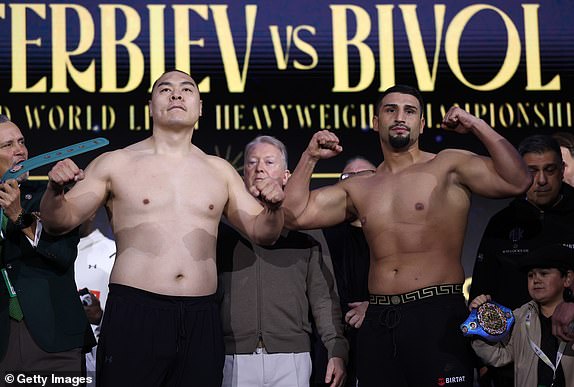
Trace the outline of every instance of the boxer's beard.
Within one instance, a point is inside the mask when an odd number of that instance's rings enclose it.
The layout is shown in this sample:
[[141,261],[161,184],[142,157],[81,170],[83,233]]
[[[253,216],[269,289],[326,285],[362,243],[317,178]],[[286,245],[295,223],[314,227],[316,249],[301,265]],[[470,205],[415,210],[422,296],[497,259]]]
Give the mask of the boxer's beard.
[[405,136],[389,136],[389,144],[395,149],[402,149],[408,146],[410,142],[410,134],[409,134]]

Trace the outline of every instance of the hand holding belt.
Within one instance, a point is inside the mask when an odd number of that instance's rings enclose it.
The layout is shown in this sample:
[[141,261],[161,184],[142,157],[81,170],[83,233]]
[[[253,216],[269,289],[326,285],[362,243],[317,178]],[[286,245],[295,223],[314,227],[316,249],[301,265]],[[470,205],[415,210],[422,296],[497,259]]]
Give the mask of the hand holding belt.
[[78,143],[30,158],[15,165],[3,175],[0,182],[3,183],[7,180],[14,179],[31,170],[47,164],[59,161],[67,158],[94,150],[109,144],[108,140],[104,138],[96,138],[94,139]]
[[[3,183],[10,179],[15,179],[27,172],[36,168],[74,156],[94,150],[109,144],[108,140],[102,137],[78,143],[36,156],[21,162],[15,165],[1,176],[0,183]],[[3,215],[3,209],[0,207],[0,219]],[[4,236],[1,232],[0,236],[3,240]]]
[[465,336],[471,336],[475,335],[491,342],[496,342],[504,340],[508,335],[515,319],[513,314],[510,309],[495,302],[489,301],[472,310],[469,316],[465,322],[461,324],[460,328]]

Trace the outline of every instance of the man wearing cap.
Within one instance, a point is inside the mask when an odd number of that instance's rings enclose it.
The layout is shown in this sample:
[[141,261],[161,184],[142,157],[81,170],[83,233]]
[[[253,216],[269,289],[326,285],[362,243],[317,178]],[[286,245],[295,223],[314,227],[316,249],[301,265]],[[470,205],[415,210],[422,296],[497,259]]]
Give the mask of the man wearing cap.
[[562,182],[564,168],[559,144],[549,135],[534,135],[526,138],[519,144],[518,151],[526,163],[533,178],[533,182],[525,195],[516,198],[505,208],[493,216],[484,232],[477,254],[470,292],[470,300],[480,294],[490,294],[500,303],[512,309],[519,307],[530,299],[527,289],[525,274],[518,269],[521,260],[531,251],[545,244],[558,243],[574,244],[574,189]]
[[[518,151],[527,165],[533,180],[526,194],[514,199],[504,208],[492,217],[483,234],[476,256],[470,291],[470,300],[481,294],[489,294],[500,303],[512,309],[517,308],[530,300],[527,288],[526,274],[518,269],[521,260],[531,251],[545,244],[556,242],[574,244],[574,189],[563,182],[564,165],[559,144],[549,135],[534,135],[525,138],[518,146]],[[487,373],[481,372],[481,379],[485,382],[490,378],[496,387],[509,387],[514,385],[512,365],[501,369],[489,369]]]
[[[515,386],[527,387],[556,386],[574,387],[574,341],[564,342],[553,335],[551,319],[557,305],[563,301],[564,291],[570,287],[574,280],[574,250],[561,244],[543,246],[525,257],[520,264],[521,270],[528,272],[528,291],[532,300],[514,310],[515,325],[508,339],[503,342],[491,344],[476,338],[472,343],[473,348],[482,361],[493,366],[501,366],[514,362],[514,370]],[[468,305],[471,310],[490,300],[491,295],[479,295]]]

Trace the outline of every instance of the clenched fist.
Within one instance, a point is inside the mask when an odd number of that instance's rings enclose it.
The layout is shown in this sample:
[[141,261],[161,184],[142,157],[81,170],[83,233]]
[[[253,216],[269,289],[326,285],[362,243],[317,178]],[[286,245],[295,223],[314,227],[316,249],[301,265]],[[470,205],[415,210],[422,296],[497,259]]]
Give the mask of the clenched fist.
[[84,171],[77,166],[73,161],[69,159],[65,159],[55,164],[48,174],[49,180],[49,185],[53,190],[58,191],[62,191],[64,187],[68,184],[75,182],[80,181],[84,179]]
[[312,158],[317,159],[327,159],[337,155],[341,152],[343,148],[339,144],[339,140],[337,136],[333,133],[327,130],[323,130],[315,133],[312,138],[306,150],[306,151]]

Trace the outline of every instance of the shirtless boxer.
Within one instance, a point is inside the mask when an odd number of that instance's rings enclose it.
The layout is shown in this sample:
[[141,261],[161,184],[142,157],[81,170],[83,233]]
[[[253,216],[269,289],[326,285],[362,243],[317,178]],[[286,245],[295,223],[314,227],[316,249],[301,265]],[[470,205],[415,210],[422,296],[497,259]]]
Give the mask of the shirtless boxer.
[[[215,254],[218,225],[222,215],[257,244],[272,244],[280,234],[283,224],[282,202],[284,195],[280,184],[270,177],[259,181],[249,189],[262,200],[263,206],[245,188],[243,181],[231,165],[224,160],[204,153],[191,142],[195,126],[201,114],[201,101],[196,83],[187,73],[169,70],[154,83],[149,105],[153,123],[153,136],[125,148],[104,154],[97,158],[83,172],[70,160],[59,161],[49,173],[49,187],[42,199],[41,209],[45,230],[59,235],[87,220],[101,205],[105,205],[109,214],[117,245],[117,255],[110,279],[110,290],[98,348],[97,383],[103,386],[176,386],[221,386],[224,352],[219,314],[214,295],[217,285]],[[64,185],[77,181],[73,188],[64,194]]]
[[409,86],[395,86],[382,93],[372,124],[378,134],[385,161],[379,165],[375,174],[346,179],[335,185],[309,191],[309,181],[317,160],[333,157],[343,150],[333,132],[321,131],[314,135],[287,185],[284,207],[287,226],[297,228],[316,228],[330,226],[354,217],[360,218],[371,252],[369,278],[370,304],[358,338],[358,377],[360,386],[426,386],[448,384],[472,386],[473,372],[469,346],[457,327],[467,316],[462,290],[464,274],[460,259],[470,203],[471,192],[493,198],[513,196],[526,191],[531,181],[526,166],[512,145],[480,119],[457,107],[451,108],[443,118],[442,128],[462,133],[473,133],[484,145],[492,157],[483,157],[464,150],[447,149],[436,154],[420,151],[418,139],[424,128],[423,101],[419,91]]

